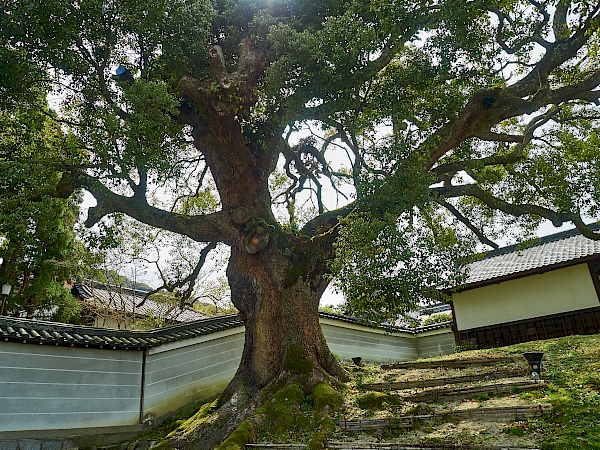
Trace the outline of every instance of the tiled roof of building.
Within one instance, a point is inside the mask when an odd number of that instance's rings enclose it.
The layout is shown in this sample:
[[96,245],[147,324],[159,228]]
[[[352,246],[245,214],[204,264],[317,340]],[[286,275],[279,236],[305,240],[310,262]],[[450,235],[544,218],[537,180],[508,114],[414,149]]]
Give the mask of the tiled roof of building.
[[[486,281],[509,276],[538,269],[548,268],[588,258],[600,254],[600,240],[594,240],[584,237],[576,228],[539,238],[528,245],[518,244],[505,247],[488,252],[483,259],[468,264],[468,277],[465,285],[479,284]],[[594,231],[600,230],[600,226],[594,224],[589,226]]]
[[178,322],[187,322],[199,320],[207,318],[206,315],[190,308],[181,308],[170,304],[158,302],[148,299],[142,304],[138,306],[142,301],[146,292],[139,290],[126,288],[115,286],[108,286],[94,282],[88,282],[84,283],[75,283],[74,290],[75,295],[85,301],[88,305],[96,308],[118,312],[127,315],[138,317],[144,317],[150,315],[155,317],[159,317],[171,323]]
[[[138,350],[157,346],[172,342],[211,334],[220,331],[243,326],[237,315],[228,315],[179,324],[148,331],[138,331],[118,330],[66,324],[51,322],[0,316],[0,340],[36,344],[101,348],[120,350]],[[422,332],[451,327],[451,321],[414,329],[389,329],[389,331],[405,332],[415,335]],[[346,316],[320,312],[320,317],[368,326],[369,325]]]

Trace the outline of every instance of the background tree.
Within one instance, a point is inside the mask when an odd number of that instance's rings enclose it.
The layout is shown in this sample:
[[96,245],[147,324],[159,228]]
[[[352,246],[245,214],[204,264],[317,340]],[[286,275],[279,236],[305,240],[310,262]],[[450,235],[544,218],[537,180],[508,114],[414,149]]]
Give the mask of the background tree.
[[[589,0],[362,1],[170,0],[139,1],[83,0],[78,2],[13,0],[5,3],[1,26],[9,42],[50,73],[65,102],[58,119],[78,136],[89,157],[82,164],[66,166],[61,191],[65,194],[84,187],[99,203],[87,214],[89,227],[115,212],[209,245],[221,243],[231,247],[227,273],[232,299],[247,327],[241,367],[220,401],[218,432],[195,431],[173,445],[215,445],[258,407],[260,390],[300,377],[305,390],[330,376],[344,378],[344,372],[328,350],[319,327],[317,308],[334,266],[356,309],[370,309],[375,298],[354,289],[356,270],[370,277],[388,301],[376,305],[389,313],[405,307],[419,293],[448,283],[453,265],[446,257],[461,256],[463,228],[491,247],[496,230],[515,225],[531,231],[543,217],[557,226],[570,221],[589,238],[596,238],[581,218],[598,214],[597,128],[600,76],[598,27],[600,4]],[[189,208],[207,195],[207,183],[213,184],[218,195],[209,207]],[[349,270],[343,261],[362,257],[380,269],[373,273],[355,260]]]
[[55,165],[74,161],[73,142],[43,113],[30,109],[24,105],[14,105],[9,109],[0,111],[0,254],[3,260],[0,266],[0,279],[14,286],[3,314],[17,315],[62,321],[77,321],[81,309],[79,303],[71,294],[65,284],[70,277],[86,272],[90,259],[81,242],[77,241],[73,227],[79,216],[78,197],[74,195],[71,200],[55,198],[56,188],[61,176],[55,169]]

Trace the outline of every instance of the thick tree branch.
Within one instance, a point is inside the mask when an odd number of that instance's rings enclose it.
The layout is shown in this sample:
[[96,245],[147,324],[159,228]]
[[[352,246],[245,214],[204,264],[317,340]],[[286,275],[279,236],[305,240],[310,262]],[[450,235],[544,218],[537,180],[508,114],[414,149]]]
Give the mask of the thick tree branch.
[[85,174],[78,174],[64,180],[63,184],[70,183],[73,188],[82,188],[87,190],[97,199],[97,206],[89,208],[86,226],[91,227],[105,216],[112,213],[123,213],[145,224],[187,236],[198,242],[222,242],[231,245],[237,245],[240,238],[240,228],[234,224],[233,211],[224,211],[197,216],[186,216],[160,209],[148,204],[145,200],[135,197],[128,197],[114,193],[95,178]]
[[489,207],[517,217],[525,215],[534,215],[550,220],[555,227],[562,226],[565,221],[570,220],[564,214],[560,214],[550,209],[538,205],[526,204],[512,204],[494,196],[484,190],[479,186],[472,184],[464,185],[436,187],[429,189],[432,193],[444,198],[469,197],[477,198]]
[[585,224],[580,215],[570,215],[569,219],[576,227],[580,231],[582,235],[590,239],[595,240],[600,240],[600,232],[594,232]]
[[[569,60],[575,58],[582,47],[589,41],[596,26],[592,23],[600,7],[596,6],[586,19],[584,24],[570,37],[564,37],[547,46],[545,54],[526,76],[507,88],[482,89],[474,93],[469,101],[455,119],[444,125],[426,140],[423,147],[429,156],[425,169],[430,170],[441,157],[467,139],[476,136],[490,136],[492,127],[510,118],[532,113],[547,105],[563,103],[572,100],[583,100],[599,104],[599,92],[595,90],[600,84],[600,71],[596,70],[581,82],[571,85],[551,90],[549,79],[551,72]],[[558,21],[564,20],[559,17]]]
[[521,146],[517,146],[512,152],[501,155],[495,155],[483,158],[443,164],[441,164],[430,171],[440,175],[445,174],[453,175],[460,171],[467,170],[479,167],[485,167],[495,165],[500,165],[513,164],[515,163],[523,158],[523,149]]
[[431,172],[442,175],[441,180],[446,180],[450,178],[459,171],[468,171],[475,168],[496,165],[504,165],[513,164],[519,161],[523,158],[525,148],[533,138],[535,130],[544,125],[558,114],[561,108],[553,107],[546,112],[532,118],[527,125],[523,135],[519,136],[515,136],[517,143],[511,152],[504,154],[500,154],[478,159],[470,159],[468,160],[442,164],[432,169]]
[[552,45],[547,46],[545,54],[530,72],[523,78],[507,88],[508,92],[513,96],[522,97],[533,95],[541,89],[547,89],[549,76],[552,71],[567,61],[575,57],[580,49],[585,45],[593,34],[592,32],[597,25],[592,25],[592,21],[600,8],[597,4],[577,31],[570,39],[564,39],[560,35]]
[[499,245],[487,238],[481,229],[477,228],[474,224],[451,204],[446,201],[442,197],[434,200],[445,208],[449,211],[461,222],[466,226],[476,235],[480,242],[491,247],[495,249],[499,248]]
[[300,232],[303,235],[310,236],[314,236],[325,233],[329,231],[339,224],[339,219],[347,216],[351,213],[356,210],[356,202],[353,202],[341,208],[323,213],[306,223]]

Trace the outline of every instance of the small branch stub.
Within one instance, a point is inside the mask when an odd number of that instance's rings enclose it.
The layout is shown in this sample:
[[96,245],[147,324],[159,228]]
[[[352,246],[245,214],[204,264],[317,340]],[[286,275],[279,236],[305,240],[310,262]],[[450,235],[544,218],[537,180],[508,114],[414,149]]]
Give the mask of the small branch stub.
[[269,242],[269,230],[262,226],[257,226],[249,235],[248,240],[246,244],[246,251],[253,254],[259,251],[265,249]]
[[232,214],[232,218],[235,224],[240,225],[244,225],[250,221],[251,217],[251,215],[248,209],[244,207],[239,207],[234,210]]

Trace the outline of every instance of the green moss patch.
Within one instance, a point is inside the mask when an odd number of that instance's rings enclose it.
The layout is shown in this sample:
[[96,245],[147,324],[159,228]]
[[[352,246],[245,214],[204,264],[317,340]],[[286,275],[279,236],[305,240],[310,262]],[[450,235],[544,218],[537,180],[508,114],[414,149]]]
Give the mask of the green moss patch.
[[302,388],[296,384],[291,384],[284,387],[278,391],[259,408],[256,413],[257,420],[263,423],[263,427],[273,434],[282,434],[291,430],[299,430],[306,428],[310,425],[310,419],[301,413],[301,406],[304,402],[305,398]]
[[302,349],[296,346],[290,346],[287,351],[283,366],[284,370],[288,371],[296,375],[307,375],[311,373],[314,368],[314,364],[304,356]]
[[357,403],[361,409],[379,409],[383,408],[387,406],[393,406],[401,404],[402,400],[397,396],[390,394],[382,392],[369,392],[364,394],[357,398]]
[[193,416],[186,420],[181,423],[175,430],[170,433],[167,437],[171,437],[180,430],[184,430],[187,431],[198,428],[201,425],[208,419],[215,410],[217,406],[218,400],[212,401],[214,402],[204,404]]
[[310,441],[308,445],[308,449],[311,450],[321,450],[326,448],[327,438],[327,434],[325,431],[321,431],[315,435]]
[[256,429],[249,420],[246,420],[215,450],[244,450],[245,444],[252,442],[256,439]]
[[330,384],[324,382],[316,385],[312,388],[311,393],[313,397],[313,401],[314,407],[317,411],[321,411],[328,407],[331,409],[335,409],[342,405],[344,397],[333,388]]

